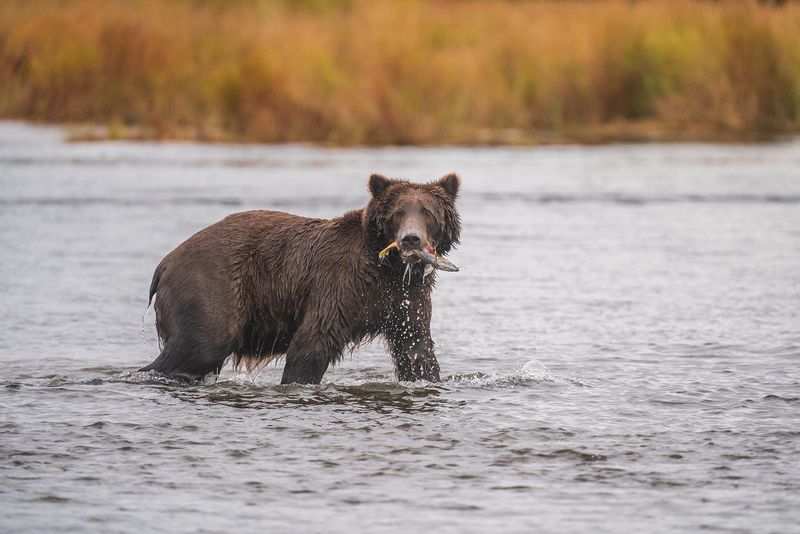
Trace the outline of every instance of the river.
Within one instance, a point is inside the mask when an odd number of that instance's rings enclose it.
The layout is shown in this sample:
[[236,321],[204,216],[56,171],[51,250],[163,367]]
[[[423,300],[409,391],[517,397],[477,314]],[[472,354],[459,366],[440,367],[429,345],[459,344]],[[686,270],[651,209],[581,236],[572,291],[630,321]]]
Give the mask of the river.
[[[65,142],[63,130],[5,121],[0,132],[0,532],[210,532],[634,532],[796,532],[800,497],[800,140],[758,145],[664,144],[514,148],[335,148],[177,143]],[[432,328],[444,381],[439,384],[398,383],[380,340],[358,350],[326,374],[321,386],[279,386],[282,362],[253,377],[226,369],[216,382],[184,386],[135,373],[158,354],[152,310],[142,322],[152,270],[166,253],[194,232],[234,211],[262,208],[326,218],[365,205],[370,172],[418,180],[432,180],[452,170],[461,174],[462,245],[449,256],[462,270],[438,275]]]

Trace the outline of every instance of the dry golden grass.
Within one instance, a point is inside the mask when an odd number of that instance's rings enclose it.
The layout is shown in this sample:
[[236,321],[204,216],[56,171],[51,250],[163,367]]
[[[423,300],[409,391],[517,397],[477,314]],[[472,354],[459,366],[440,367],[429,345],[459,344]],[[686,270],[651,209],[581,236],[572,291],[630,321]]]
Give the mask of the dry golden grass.
[[527,142],[544,139],[590,140],[645,135],[687,138],[740,138],[800,130],[800,4],[772,7],[749,1],[713,2],[667,1],[552,2],[352,0],[346,1],[215,0],[6,0],[0,4],[0,117],[108,125],[112,135],[142,134],[155,137],[187,137],[218,140],[307,141],[341,144]]

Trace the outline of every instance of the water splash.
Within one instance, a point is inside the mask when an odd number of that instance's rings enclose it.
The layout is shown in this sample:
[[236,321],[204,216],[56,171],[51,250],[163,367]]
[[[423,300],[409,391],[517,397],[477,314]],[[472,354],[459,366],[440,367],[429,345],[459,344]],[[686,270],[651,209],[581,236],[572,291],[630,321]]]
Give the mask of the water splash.
[[172,386],[186,386],[187,382],[179,379],[173,378],[167,376],[151,370],[152,371],[124,371],[115,376],[110,382],[119,382],[135,384],[154,384]]
[[145,325],[144,325],[146,317],[152,305],[152,301],[147,303],[149,304],[148,305],[145,310],[141,318],[141,335],[143,344],[147,345],[147,342],[145,330]]
[[520,376],[533,380],[540,381],[553,381],[556,379],[542,362],[536,360],[532,360],[524,364],[520,372]]
[[525,364],[517,371],[508,374],[504,374],[494,371],[489,373],[477,372],[451,375],[443,380],[444,385],[467,386],[481,388],[508,388],[536,384],[546,384],[588,386],[581,379],[573,377],[566,377],[555,375],[542,363],[536,360],[531,360]]

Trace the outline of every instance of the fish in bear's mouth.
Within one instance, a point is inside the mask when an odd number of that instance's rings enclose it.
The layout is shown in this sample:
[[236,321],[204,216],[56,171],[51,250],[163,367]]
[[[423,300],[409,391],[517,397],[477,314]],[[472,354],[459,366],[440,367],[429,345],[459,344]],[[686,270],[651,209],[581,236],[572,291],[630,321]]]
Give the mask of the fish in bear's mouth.
[[458,272],[459,268],[442,255],[438,255],[433,247],[428,247],[421,249],[401,250],[398,246],[397,242],[393,242],[377,254],[379,258],[383,259],[390,253],[392,249],[399,249],[402,260],[409,265],[422,261],[425,265],[425,270],[423,278],[435,269],[451,272]]

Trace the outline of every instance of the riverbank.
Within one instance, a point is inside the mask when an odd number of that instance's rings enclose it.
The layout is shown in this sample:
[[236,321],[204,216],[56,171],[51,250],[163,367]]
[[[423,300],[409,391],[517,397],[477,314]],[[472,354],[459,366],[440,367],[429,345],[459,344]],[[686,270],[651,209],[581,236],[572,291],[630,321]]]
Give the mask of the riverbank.
[[89,125],[71,128],[76,139],[186,139],[228,142],[309,142],[336,145],[424,144],[429,145],[592,143],[615,141],[718,141],[757,140],[800,131],[800,6],[791,3],[778,7],[751,2],[455,2],[289,2],[271,1],[204,2],[140,0],[125,2],[31,0],[4,2],[0,8],[0,118]]

